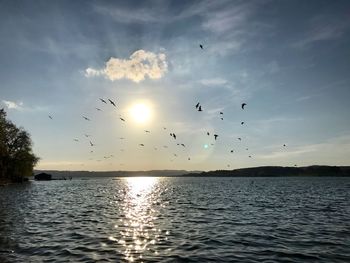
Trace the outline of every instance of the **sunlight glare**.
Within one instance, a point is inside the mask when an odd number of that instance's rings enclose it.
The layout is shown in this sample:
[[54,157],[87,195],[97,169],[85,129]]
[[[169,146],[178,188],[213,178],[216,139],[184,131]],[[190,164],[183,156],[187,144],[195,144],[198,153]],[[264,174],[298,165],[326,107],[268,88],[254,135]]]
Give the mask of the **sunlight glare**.
[[151,111],[150,106],[144,103],[136,103],[138,104],[134,104],[130,109],[130,113],[133,119],[138,123],[144,123],[150,120],[151,116]]

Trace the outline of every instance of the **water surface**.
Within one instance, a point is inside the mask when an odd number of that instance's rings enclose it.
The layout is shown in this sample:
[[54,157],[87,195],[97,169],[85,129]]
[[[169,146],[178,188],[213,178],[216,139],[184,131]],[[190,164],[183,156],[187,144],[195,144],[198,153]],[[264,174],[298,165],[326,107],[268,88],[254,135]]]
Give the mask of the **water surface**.
[[0,262],[328,262],[350,262],[350,178],[314,178],[308,177],[274,178],[93,178],[85,180],[34,182],[28,184],[0,187]]

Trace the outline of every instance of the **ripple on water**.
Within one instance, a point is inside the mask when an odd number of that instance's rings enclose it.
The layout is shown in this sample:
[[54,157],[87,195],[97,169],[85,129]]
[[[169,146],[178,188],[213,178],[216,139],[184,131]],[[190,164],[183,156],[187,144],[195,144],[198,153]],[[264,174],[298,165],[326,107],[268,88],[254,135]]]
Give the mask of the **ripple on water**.
[[350,262],[350,205],[350,179],[344,178],[135,178],[118,179],[112,178],[92,179],[86,180],[35,182],[25,185],[2,187],[0,194],[0,262],[259,262]]

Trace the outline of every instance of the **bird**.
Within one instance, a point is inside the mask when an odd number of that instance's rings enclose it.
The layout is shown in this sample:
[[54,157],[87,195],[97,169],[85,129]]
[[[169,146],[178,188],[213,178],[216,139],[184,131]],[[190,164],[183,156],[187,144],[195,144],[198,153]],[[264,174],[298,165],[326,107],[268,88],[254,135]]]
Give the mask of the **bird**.
[[242,125],[245,123],[242,121],[241,124]]
[[246,103],[242,103],[241,108],[244,109],[244,108],[247,104]]
[[168,128],[164,127],[162,128],[165,130]]
[[83,134],[86,136],[84,137],[90,137],[92,135],[87,134]]
[[218,113],[221,115],[223,115],[223,112]]
[[111,100],[109,99],[108,99],[111,104],[115,107],[116,107],[115,103]]
[[143,130],[147,133],[150,133],[150,131],[148,130]]
[[181,143],[181,146],[186,147],[185,144]]
[[201,49],[204,49],[202,44],[199,45]]
[[101,102],[102,102],[106,104],[108,103],[104,100],[105,99],[100,98]]
[[74,139],[74,141],[79,142],[79,140],[78,139]]
[[240,137],[237,139],[241,141],[241,138]]
[[198,111],[202,111],[202,109],[201,104],[198,108]]
[[233,150],[229,151],[232,153],[235,151]]
[[119,119],[125,122],[125,119],[121,118]]
[[91,150],[90,153],[91,153],[95,152]]
[[250,149],[246,148],[247,151]]
[[176,137],[175,133],[170,133],[170,136],[174,138],[175,140],[176,138]]
[[172,154],[176,157],[177,157],[177,154]]
[[218,136],[217,134],[214,134],[214,139],[216,140]]
[[283,144],[284,147],[286,147],[286,144]]
[[47,116],[51,119],[53,119],[53,117],[49,115]]
[[99,108],[94,108],[98,111],[103,111]]
[[208,131],[207,133],[208,137],[210,134]]
[[94,145],[90,140],[89,143],[90,141],[90,146],[94,146]]
[[200,105],[199,101],[195,106],[195,107],[197,110]]
[[220,119],[223,120],[222,116]]
[[118,138],[122,140],[126,138],[123,137]]
[[252,156],[250,155],[247,157],[252,158]]
[[229,163],[227,166],[228,167],[230,167]]
[[144,144],[139,144],[139,146],[144,146]]
[[189,160],[191,160],[189,156],[188,159]]
[[84,116],[82,116],[85,120],[90,121],[90,119]]

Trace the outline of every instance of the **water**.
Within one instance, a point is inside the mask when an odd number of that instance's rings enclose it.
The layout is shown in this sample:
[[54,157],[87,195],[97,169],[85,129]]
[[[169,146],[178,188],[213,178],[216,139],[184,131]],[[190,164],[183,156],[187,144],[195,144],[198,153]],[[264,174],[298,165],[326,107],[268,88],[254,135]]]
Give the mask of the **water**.
[[104,178],[83,180],[40,182],[0,187],[0,262],[328,262],[350,262],[350,178],[302,178]]

